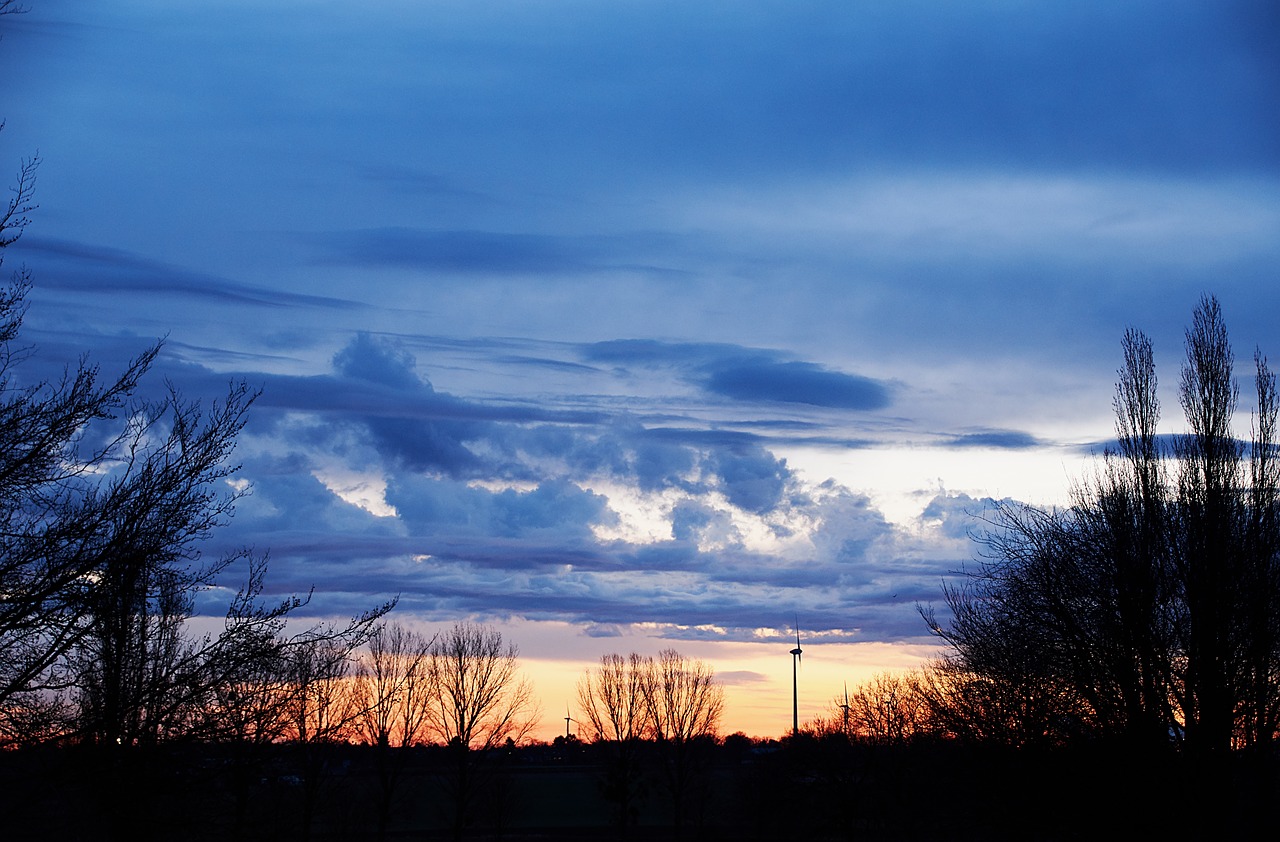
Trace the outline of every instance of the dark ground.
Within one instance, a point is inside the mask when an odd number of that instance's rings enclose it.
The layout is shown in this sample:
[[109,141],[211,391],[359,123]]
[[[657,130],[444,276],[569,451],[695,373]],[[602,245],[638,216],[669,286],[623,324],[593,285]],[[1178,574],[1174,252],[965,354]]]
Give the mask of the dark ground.
[[[742,739],[706,748],[682,824],[677,828],[654,746],[649,746],[635,821],[622,829],[601,785],[609,757],[599,748],[572,743],[494,752],[474,770],[481,787],[464,832],[466,839],[505,840],[872,840],[1067,840],[1102,836],[1137,839],[1242,838],[1273,827],[1279,798],[1274,759],[1234,757],[1212,772],[1174,753],[1138,762],[1097,747],[1036,753],[935,742],[890,748],[803,740],[755,745]],[[373,748],[338,745],[307,753],[293,746],[269,746],[250,752],[223,746],[175,745],[144,751],[111,752],[77,746],[0,752],[0,799],[3,839],[121,840],[429,840],[454,838],[451,755],[439,748],[407,750],[384,837],[378,834],[378,768]]]

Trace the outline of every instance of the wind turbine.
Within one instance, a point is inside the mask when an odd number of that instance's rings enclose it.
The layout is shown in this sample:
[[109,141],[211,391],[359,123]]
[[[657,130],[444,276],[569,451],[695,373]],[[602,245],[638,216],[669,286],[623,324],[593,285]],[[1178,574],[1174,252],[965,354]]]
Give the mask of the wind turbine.
[[796,647],[789,652],[793,657],[793,736],[799,734],[798,703],[798,668],[801,661],[802,651],[800,640],[800,635],[797,617],[796,632]]
[[843,719],[843,732],[846,737],[849,735],[849,698],[847,688],[847,682],[844,683],[844,703],[838,706],[842,709]]
[[570,727],[572,721],[568,704],[566,704],[566,715],[564,719],[566,723],[566,731],[565,738],[567,742],[571,738]]

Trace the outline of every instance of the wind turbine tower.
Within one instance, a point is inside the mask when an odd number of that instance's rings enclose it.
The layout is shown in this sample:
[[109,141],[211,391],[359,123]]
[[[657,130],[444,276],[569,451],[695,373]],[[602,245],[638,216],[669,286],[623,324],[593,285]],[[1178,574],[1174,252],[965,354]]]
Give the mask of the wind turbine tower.
[[796,646],[790,653],[793,657],[793,736],[799,734],[798,703],[798,668],[801,660],[802,652],[799,629],[797,622],[796,631]]

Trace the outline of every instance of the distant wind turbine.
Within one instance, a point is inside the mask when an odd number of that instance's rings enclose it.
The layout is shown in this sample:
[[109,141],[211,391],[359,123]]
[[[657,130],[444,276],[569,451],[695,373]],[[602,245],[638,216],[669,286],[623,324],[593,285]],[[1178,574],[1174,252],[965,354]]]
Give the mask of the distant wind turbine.
[[798,706],[798,668],[801,661],[802,651],[797,616],[796,629],[796,646],[790,653],[793,657],[793,735],[798,735],[799,731]]
[[847,737],[849,734],[849,711],[850,709],[847,682],[844,685],[844,703],[838,706],[842,709],[843,719],[843,732]]
[[566,724],[566,732],[565,737],[567,741],[571,738],[570,727],[572,720],[570,715],[570,711],[568,705],[566,705],[566,716],[564,717]]

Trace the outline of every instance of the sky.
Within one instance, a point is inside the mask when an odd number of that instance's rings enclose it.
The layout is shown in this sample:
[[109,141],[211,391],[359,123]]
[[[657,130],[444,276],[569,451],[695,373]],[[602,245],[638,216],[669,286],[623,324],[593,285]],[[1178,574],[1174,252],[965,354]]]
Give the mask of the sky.
[[[821,714],[846,683],[922,663],[939,652],[916,609],[941,602],[941,581],[973,562],[990,500],[1061,504],[1112,434],[1111,399],[1124,329],[1137,326],[1153,337],[1168,430],[1181,430],[1176,392],[1184,328],[1202,294],[1218,296],[1246,379],[1255,346],[1280,359],[1280,7],[1265,0],[788,2],[395,0],[362,4],[310,1],[29,0],[27,15],[0,17],[1,163],[39,156],[36,214],[4,269],[26,264],[35,280],[23,337],[37,347],[30,376],[52,376],[84,354],[109,374],[160,337],[165,345],[146,388],[172,381],[189,397],[214,401],[237,379],[261,390],[237,451],[237,481],[252,491],[205,551],[248,545],[269,554],[273,593],[314,592],[312,615],[349,615],[398,594],[394,620],[430,631],[465,619],[497,625],[518,647],[544,707],[543,737],[557,733],[578,676],[604,653],[674,649],[712,663],[728,692],[723,731],[775,737],[790,726],[793,635],[802,632],[801,719]],[[1242,378],[1240,430],[1248,430],[1248,381]],[[200,601],[214,615],[224,591]]]

